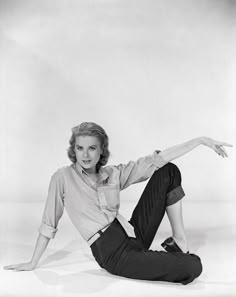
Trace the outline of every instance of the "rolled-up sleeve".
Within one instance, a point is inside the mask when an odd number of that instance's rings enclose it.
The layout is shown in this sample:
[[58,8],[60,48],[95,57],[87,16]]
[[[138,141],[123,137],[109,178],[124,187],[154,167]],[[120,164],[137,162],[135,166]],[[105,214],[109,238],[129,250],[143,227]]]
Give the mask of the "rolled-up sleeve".
[[151,154],[137,159],[137,161],[130,161],[126,164],[119,164],[117,167],[120,172],[120,190],[122,190],[128,187],[129,185],[144,181],[151,177],[154,172],[163,166],[167,163],[159,154],[160,150],[156,150]]
[[49,185],[48,194],[44,210],[41,224],[38,230],[40,234],[41,234],[49,238],[54,238],[57,231],[58,231],[57,227],[64,210],[64,200],[65,186],[64,179],[62,175],[59,170],[53,174]]

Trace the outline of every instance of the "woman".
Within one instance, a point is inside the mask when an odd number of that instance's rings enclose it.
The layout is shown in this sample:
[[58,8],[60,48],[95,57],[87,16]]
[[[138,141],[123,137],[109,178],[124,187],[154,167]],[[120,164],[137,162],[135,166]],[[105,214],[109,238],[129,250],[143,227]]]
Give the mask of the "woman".
[[[208,137],[200,137],[166,149],[162,151],[156,150],[151,154],[125,164],[106,166],[110,153],[108,147],[108,136],[102,127],[92,122],[85,122],[73,128],[68,151],[68,156],[72,162],[72,165],[61,168],[52,175],[45,207],[37,241],[31,261],[27,263],[5,266],[4,269],[11,269],[19,271],[35,269],[51,238],[55,237],[59,220],[65,208],[72,222],[89,245],[93,255],[100,266],[113,274],[135,279],[167,281],[188,284],[202,273],[202,265],[199,257],[189,252],[182,217],[182,199],[185,195],[181,183],[181,174],[177,166],[169,162],[192,150],[200,144],[206,145],[211,148],[222,157],[228,157],[223,146],[233,146],[226,143],[214,140]],[[119,212],[120,199],[119,192],[132,184],[144,181],[150,178],[128,222]],[[158,251],[148,250],[164,215],[166,210],[172,230],[172,236],[166,239],[162,245],[166,251]]]

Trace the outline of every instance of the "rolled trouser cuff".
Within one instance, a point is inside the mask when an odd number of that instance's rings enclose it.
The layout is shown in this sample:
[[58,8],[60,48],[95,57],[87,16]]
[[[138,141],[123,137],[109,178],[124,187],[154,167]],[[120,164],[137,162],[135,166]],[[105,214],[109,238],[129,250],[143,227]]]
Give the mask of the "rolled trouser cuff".
[[167,194],[166,206],[169,206],[176,203],[178,201],[182,199],[185,195],[184,191],[181,185],[178,186],[169,192]]

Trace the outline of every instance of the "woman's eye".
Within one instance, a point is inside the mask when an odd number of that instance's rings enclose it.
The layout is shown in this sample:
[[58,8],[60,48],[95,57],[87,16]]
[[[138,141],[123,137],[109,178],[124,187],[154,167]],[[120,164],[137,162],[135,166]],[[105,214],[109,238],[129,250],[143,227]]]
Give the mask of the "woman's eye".
[[77,150],[82,150],[82,147],[77,147]]
[[92,150],[93,150],[97,149],[94,147],[89,148]]

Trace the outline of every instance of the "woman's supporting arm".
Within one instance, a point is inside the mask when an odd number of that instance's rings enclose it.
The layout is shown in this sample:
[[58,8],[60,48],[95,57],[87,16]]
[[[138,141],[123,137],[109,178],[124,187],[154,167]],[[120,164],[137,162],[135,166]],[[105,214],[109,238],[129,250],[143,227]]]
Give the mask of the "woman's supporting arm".
[[198,137],[186,142],[170,147],[161,151],[159,154],[165,161],[169,162],[189,152],[201,144],[205,145],[213,149],[215,152],[223,157],[228,157],[227,153],[223,147],[223,145],[232,147],[233,145],[223,142],[217,141],[213,139],[208,137],[202,136],[203,137]]
[[41,234],[39,234],[36,244],[34,252],[32,258],[30,262],[36,267],[39,261],[47,246],[50,240],[51,239]]
[[48,244],[50,240],[50,238],[43,236],[45,235],[39,234],[36,244],[35,248],[31,261],[30,261],[26,263],[15,264],[7,266],[2,267],[7,270],[24,271],[34,270],[37,266],[38,263]]
[[31,261],[24,263],[17,264],[6,266],[5,265],[4,269],[9,269],[21,271],[22,270],[31,270],[35,269],[37,265],[51,238],[54,238],[57,231],[57,226],[60,219],[63,213],[64,209],[64,179],[59,169],[53,175],[51,179],[49,187],[47,200],[45,206],[41,224],[39,230],[38,228],[39,234]]

